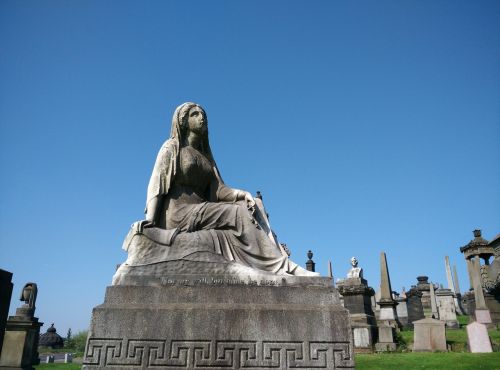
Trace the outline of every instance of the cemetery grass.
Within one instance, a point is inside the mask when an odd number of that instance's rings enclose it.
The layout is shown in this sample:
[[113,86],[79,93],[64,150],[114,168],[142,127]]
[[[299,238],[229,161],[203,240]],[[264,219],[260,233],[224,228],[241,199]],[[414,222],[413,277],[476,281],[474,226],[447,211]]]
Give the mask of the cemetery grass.
[[[460,329],[446,329],[446,336],[447,344],[452,352],[467,352],[467,334],[465,326],[469,323],[469,316],[457,316],[460,325]],[[411,351],[413,344],[414,330],[404,330],[398,333],[398,350],[403,352],[406,351]],[[487,330],[491,339],[494,351],[498,351],[500,348],[500,328],[495,328]]]
[[500,352],[486,353],[475,353],[437,352],[435,353],[398,353],[376,354],[357,354],[355,357],[357,370],[384,369],[384,370],[397,369],[452,369],[456,370],[461,369],[482,369],[486,370],[499,368],[500,356]]

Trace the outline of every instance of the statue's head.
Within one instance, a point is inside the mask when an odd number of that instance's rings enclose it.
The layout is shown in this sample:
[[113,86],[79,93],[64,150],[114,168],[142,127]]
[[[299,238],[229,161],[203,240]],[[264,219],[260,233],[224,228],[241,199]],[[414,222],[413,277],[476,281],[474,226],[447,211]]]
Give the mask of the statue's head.
[[205,110],[198,104],[191,102],[186,102],[177,107],[173,116],[171,137],[178,137],[179,139],[185,135],[188,131],[192,131],[202,135],[208,134],[208,121]]
[[357,267],[358,265],[358,261],[356,257],[352,257],[350,261],[352,266],[353,267]]

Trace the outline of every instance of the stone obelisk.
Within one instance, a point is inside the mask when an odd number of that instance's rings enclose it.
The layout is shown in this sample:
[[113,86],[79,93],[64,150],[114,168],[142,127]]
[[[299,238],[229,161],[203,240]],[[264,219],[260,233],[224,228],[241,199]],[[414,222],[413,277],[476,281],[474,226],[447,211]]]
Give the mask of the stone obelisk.
[[380,307],[380,312],[378,322],[378,328],[379,334],[378,341],[376,344],[376,351],[380,352],[385,351],[393,351],[397,348],[394,339],[394,330],[398,327],[396,307],[397,303],[392,296],[392,291],[387,264],[386,254],[381,251],[380,258],[380,269],[381,273],[380,290],[380,300],[377,302]]
[[452,276],[452,273],[449,258],[448,256],[445,256],[445,266],[448,285],[448,289],[452,290],[454,302],[456,314],[463,315],[463,313],[458,300],[457,290],[456,286],[455,281]]
[[435,293],[434,289],[434,285],[431,281],[430,286],[430,291],[431,309],[431,314],[433,318],[438,319],[439,319],[439,314],[437,309]]

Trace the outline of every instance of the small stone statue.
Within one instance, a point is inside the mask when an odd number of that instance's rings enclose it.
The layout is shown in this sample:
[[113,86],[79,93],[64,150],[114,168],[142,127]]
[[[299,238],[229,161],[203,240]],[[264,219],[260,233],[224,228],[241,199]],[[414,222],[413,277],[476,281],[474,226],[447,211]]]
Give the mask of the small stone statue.
[[17,309],[16,313],[20,316],[24,316],[33,317],[36,307],[35,305],[38,291],[36,283],[30,282],[26,283],[21,292],[20,299],[24,303],[21,307]]
[[350,261],[352,266],[350,270],[349,270],[347,274],[347,278],[363,278],[363,272],[362,268],[358,267],[358,261],[356,257],[352,257]]

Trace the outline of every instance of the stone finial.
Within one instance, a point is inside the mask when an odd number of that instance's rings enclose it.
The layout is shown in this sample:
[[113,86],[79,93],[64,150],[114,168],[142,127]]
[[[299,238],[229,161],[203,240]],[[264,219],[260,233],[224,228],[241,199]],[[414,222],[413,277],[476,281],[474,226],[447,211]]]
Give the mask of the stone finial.
[[308,260],[306,263],[306,268],[308,271],[315,272],[315,263],[312,259],[313,255],[313,253],[310,249],[307,254]]
[[475,229],[474,231],[473,229],[473,234],[475,238],[480,238],[482,235],[482,233],[480,229]]
[[258,191],[257,190],[256,195],[255,197],[262,200],[263,199],[262,195],[260,191]]

